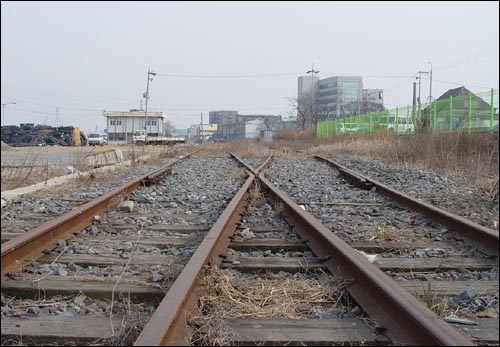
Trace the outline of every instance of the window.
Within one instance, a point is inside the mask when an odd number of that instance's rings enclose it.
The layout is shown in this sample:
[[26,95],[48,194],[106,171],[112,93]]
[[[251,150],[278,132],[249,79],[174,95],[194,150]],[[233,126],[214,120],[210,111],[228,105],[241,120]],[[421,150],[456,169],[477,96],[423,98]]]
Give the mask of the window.
[[158,125],[157,124],[157,120],[148,120],[147,123],[147,125],[154,126]]
[[342,92],[342,94],[347,95],[357,95],[355,96],[359,95],[359,90],[355,89],[343,89]]
[[359,86],[359,82],[355,81],[342,81],[342,87],[347,87],[358,88]]
[[120,120],[115,120],[111,119],[110,121],[110,125],[114,125],[114,126],[118,125],[122,125],[122,121]]

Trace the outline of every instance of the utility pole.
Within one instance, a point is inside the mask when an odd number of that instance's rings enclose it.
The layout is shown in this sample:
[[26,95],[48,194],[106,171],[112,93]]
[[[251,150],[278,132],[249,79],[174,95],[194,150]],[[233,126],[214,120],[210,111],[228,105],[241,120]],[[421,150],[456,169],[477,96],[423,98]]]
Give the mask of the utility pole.
[[[153,80],[152,76],[150,75],[155,76],[156,74],[148,68],[147,79],[147,87],[146,91],[143,95],[143,96],[145,99],[145,139],[144,144],[146,144],[147,137],[148,133],[147,128],[147,112],[148,108],[149,90],[149,82]],[[151,129],[151,124],[150,126],[150,131]]]
[[421,72],[419,71],[420,72],[416,73],[420,75],[415,78],[418,80],[418,91],[417,104],[420,105],[421,101]]
[[[416,96],[416,82],[413,82],[413,99],[412,106],[413,104],[412,111],[412,119],[414,122],[415,118],[416,104],[417,103]],[[418,80],[418,77],[417,78]]]
[[420,95],[421,79],[422,75],[429,75],[430,77],[430,101],[432,101],[432,63],[431,65],[431,71],[419,71],[416,73],[420,76],[416,77],[419,79],[419,91],[418,102],[420,105]]
[[203,132],[203,114],[201,111],[201,115],[200,132],[200,143],[203,144],[204,135]]
[[432,103],[432,79],[433,73],[432,68],[432,64],[431,62],[427,62],[431,65],[430,74],[430,85],[429,98],[429,102]]
[[59,124],[59,120],[58,107],[56,107],[56,128],[58,131]]
[[16,104],[16,102],[12,101],[13,102],[4,103],[0,104],[2,105],[2,116],[3,114],[2,122],[2,126],[4,125],[5,119],[5,106],[8,105],[12,104]]
[[318,74],[319,72],[318,70],[314,70],[314,63],[312,63],[312,67],[311,70],[310,70],[305,73],[311,73],[311,122],[312,124],[315,118],[314,113],[315,113],[314,104],[314,74]]

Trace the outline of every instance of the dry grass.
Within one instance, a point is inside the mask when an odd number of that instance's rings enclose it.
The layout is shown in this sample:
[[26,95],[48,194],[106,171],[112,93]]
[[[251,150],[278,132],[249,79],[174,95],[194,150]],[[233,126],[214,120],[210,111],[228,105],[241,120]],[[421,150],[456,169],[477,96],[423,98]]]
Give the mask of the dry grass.
[[[267,157],[272,153],[276,156],[288,158],[301,158],[306,157],[296,150],[307,150],[317,154],[330,157],[345,156],[355,156],[368,159],[375,159],[391,165],[417,167],[432,171],[463,183],[469,189],[488,193],[494,197],[498,196],[499,186],[499,140],[498,133],[492,134],[485,133],[468,135],[464,133],[445,134],[419,133],[412,136],[373,136],[369,137],[340,135],[326,139],[315,138],[313,129],[303,131],[295,131],[277,132],[272,143],[255,140],[234,142],[225,144],[203,144],[203,151],[196,153],[200,157],[228,157],[228,150],[242,157]],[[54,167],[47,164],[33,165],[39,151],[60,152],[89,151],[89,147],[48,147],[46,148],[16,148],[15,151],[26,155],[26,162],[23,168],[9,171],[2,168],[2,189],[20,187],[42,181],[55,176],[64,166]],[[128,150],[130,155],[134,159],[146,154],[152,154],[155,158],[174,157],[192,150],[201,145],[168,147],[164,146],[118,146],[117,149]],[[101,151],[116,148],[111,146],[91,147],[90,151]],[[70,164],[81,171],[85,170],[81,163],[76,162]]]
[[336,307],[341,301],[345,291],[346,282],[327,274],[321,274],[318,279],[296,279],[288,275],[284,277],[275,274],[255,275],[234,274],[216,269],[207,269],[202,279],[200,303],[197,313],[191,315],[189,323],[194,332],[192,336],[192,344],[199,345],[230,345],[232,333],[225,323],[225,319],[244,318],[271,318],[300,319],[307,318],[314,307],[322,306]]
[[237,142],[225,144],[207,144],[203,145],[204,150],[197,155],[202,156],[227,157],[227,150],[231,151],[242,157],[266,157],[272,152],[274,156],[289,158],[301,158],[305,157],[297,150],[306,150],[316,154],[330,157],[347,156],[355,156],[367,159],[375,159],[390,165],[406,167],[415,167],[432,171],[463,183],[466,188],[480,192],[486,192],[494,197],[498,196],[499,186],[499,139],[498,134],[479,133],[469,135],[465,133],[437,134],[430,132],[423,132],[410,136],[390,136],[384,135],[364,136],[339,135],[325,139],[315,138],[313,129],[303,131],[288,131],[276,132],[273,143],[267,143],[258,140]]
[[303,131],[286,131],[276,132],[273,143],[267,143],[257,140],[236,142],[225,144],[207,144],[203,145],[204,150],[196,155],[203,157],[228,157],[227,151],[231,151],[242,157],[266,157],[272,153],[275,156],[289,158],[305,158],[304,154],[296,151],[305,150],[328,157],[355,156],[367,159],[375,159],[390,165],[406,167],[415,167],[432,171],[463,183],[466,188],[498,197],[499,185],[499,140],[498,133],[491,134],[481,133],[469,135],[465,133],[441,134],[434,134],[430,132],[424,132],[409,136],[390,136],[384,135],[364,136],[339,135],[325,139],[319,139],[315,137],[313,129]]
[[484,133],[467,135],[466,133],[442,134],[434,134],[428,132],[417,134],[413,136],[398,136],[359,137],[339,136],[327,140],[322,144],[310,149],[316,154],[333,157],[338,156],[355,156],[379,160],[390,165],[418,167],[424,169],[430,170],[463,183],[467,188],[494,195],[498,195],[499,159],[499,141],[498,134],[488,134]]
[[89,346],[132,346],[141,333],[144,328],[151,317],[151,314],[141,314],[140,312],[130,313],[127,317],[122,318],[122,322],[120,327],[114,327],[115,333],[113,336],[108,337],[97,340],[92,342]]
[[[85,158],[106,151],[117,149],[128,153],[128,159],[132,160],[132,165],[143,164],[158,164],[162,159],[175,157],[186,152],[186,148],[181,148],[162,146],[131,146],[101,146],[81,147],[26,147],[9,149],[9,155],[15,154],[15,166],[9,166],[8,162],[2,166],[1,174],[2,184],[2,191],[24,187],[51,179],[60,176],[66,175],[64,170],[67,166],[71,166],[80,172],[90,171],[93,168],[87,163]],[[91,176],[82,176],[75,181],[76,183],[69,183],[64,185],[71,186],[78,186],[82,184],[86,184],[97,177],[106,175],[95,173]],[[46,154],[61,154],[61,156],[72,154],[63,165],[63,157],[59,160],[52,160],[55,164],[49,164],[48,160],[41,157]],[[139,162],[138,158],[148,158]],[[22,157],[22,162],[17,159]]]
[[433,291],[431,286],[431,282],[428,282],[427,289],[424,287],[424,291],[423,300],[428,308],[438,315],[438,316],[443,317],[448,314],[448,299],[445,295],[444,297],[439,295],[434,291]]

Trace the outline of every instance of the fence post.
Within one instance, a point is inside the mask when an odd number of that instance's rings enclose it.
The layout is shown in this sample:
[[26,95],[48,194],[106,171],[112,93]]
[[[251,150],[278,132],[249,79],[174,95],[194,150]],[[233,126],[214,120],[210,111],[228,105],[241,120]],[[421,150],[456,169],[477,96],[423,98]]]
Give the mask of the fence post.
[[387,132],[386,132],[388,135],[389,131],[389,110],[386,110],[386,128]]
[[437,100],[434,100],[433,109],[433,127],[435,131],[437,128]]
[[399,120],[399,116],[398,107],[396,107],[396,114],[395,118],[396,117],[395,121],[396,125],[395,134],[397,135],[399,131],[399,126],[398,128]]
[[453,118],[453,98],[454,97],[450,96],[449,101],[449,113],[450,117],[449,122],[449,131],[452,132],[453,130],[452,120]]
[[417,123],[419,126],[420,128],[422,125],[422,115],[420,102],[418,103],[417,112]]
[[494,90],[495,89],[491,88],[491,98],[490,121],[490,132],[493,132],[493,128],[494,114]]
[[471,134],[471,127],[472,109],[472,94],[473,93],[469,92],[468,99],[468,134]]
[[[411,106],[407,105],[406,122],[405,130],[405,134],[409,135],[408,130],[410,129],[408,121],[409,121],[410,114],[409,113],[410,107]],[[410,132],[411,134],[411,129]]]

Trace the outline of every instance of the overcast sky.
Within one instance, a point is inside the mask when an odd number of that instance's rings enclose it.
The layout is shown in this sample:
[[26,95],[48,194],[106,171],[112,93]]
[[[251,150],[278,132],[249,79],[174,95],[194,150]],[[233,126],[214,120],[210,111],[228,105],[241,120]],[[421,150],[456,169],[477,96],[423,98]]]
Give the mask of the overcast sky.
[[[321,78],[346,75],[363,76],[363,87],[385,89],[385,106],[391,108],[412,104],[412,84],[416,72],[433,70],[432,95],[438,97],[450,88],[464,86],[477,93],[499,88],[499,2],[290,2],[21,2],[1,1],[1,103],[17,102],[3,107],[2,125],[25,123],[78,126],[85,131],[103,131],[105,126],[102,110],[121,111],[138,108],[146,87],[148,66],[157,74],[150,85],[149,111],[165,111],[166,118],[181,129],[200,122],[200,112],[208,121],[208,112],[214,110],[236,110],[243,114],[270,114],[288,116],[292,110],[289,99],[297,96],[297,77],[305,74],[313,63]],[[429,77],[422,78],[422,100],[429,96]]]

